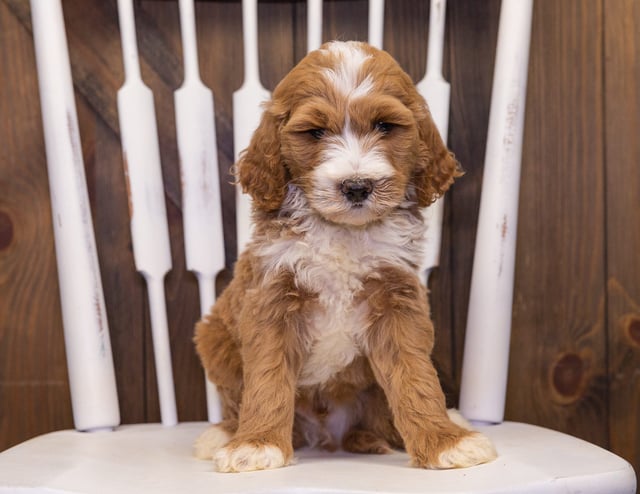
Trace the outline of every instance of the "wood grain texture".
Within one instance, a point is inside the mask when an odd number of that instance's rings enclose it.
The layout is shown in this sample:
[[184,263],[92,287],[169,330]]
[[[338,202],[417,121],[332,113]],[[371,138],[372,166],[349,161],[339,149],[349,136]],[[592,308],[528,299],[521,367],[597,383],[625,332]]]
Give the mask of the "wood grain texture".
[[[639,86],[640,8],[635,0],[542,0],[535,2],[520,210],[511,369],[506,417],[560,429],[613,449],[640,469],[639,401],[640,333],[640,202]],[[0,0],[0,114],[13,116],[0,124],[0,333],[0,449],[45,431],[70,427],[71,422],[46,173],[29,10],[26,0]],[[124,80],[115,0],[63,0],[86,168],[124,422],[157,421],[159,416],[145,288],[133,265],[115,95]],[[467,172],[447,196],[442,261],[431,280],[433,313],[438,335],[435,354],[445,372],[459,380],[459,375],[485,147],[500,1],[448,1],[444,72],[452,87],[449,143]],[[140,0],[135,5],[143,77],[155,96],[174,268],[165,280],[179,420],[205,420],[203,377],[190,340],[199,312],[196,281],[184,267],[181,197],[172,92],[182,84],[182,57],[176,1]],[[217,282],[219,291],[228,282],[235,257],[234,188],[228,171],[233,161],[231,96],[243,81],[240,1],[196,1],[197,26],[202,80],[214,91],[227,266]],[[306,52],[306,1],[260,0],[259,7],[260,67],[263,85],[270,90]],[[386,1],[385,47],[417,82],[424,74],[428,31],[428,2],[421,0]],[[367,39],[367,0],[324,0],[323,39]]]
[[335,2],[323,1],[323,7],[325,16],[323,24],[323,35],[325,41],[334,40],[351,40],[366,41],[368,38],[368,2],[365,0],[350,0],[348,1],[333,1]]
[[443,306],[450,311],[448,326],[440,325],[440,335],[449,330],[451,339],[451,368],[454,376],[459,383],[469,295],[470,282],[481,188],[489,113],[500,4],[498,0],[482,2],[447,2],[448,56],[444,57],[445,71],[448,60],[451,89],[450,127],[448,144],[455,154],[465,172],[448,193],[449,213],[443,239],[443,256],[440,268],[435,273],[438,278],[446,277],[451,286],[451,296],[449,304],[443,299]]
[[[607,446],[607,369],[605,313],[605,253],[603,103],[602,3],[596,1],[566,1],[562,2],[536,2],[532,37],[519,220],[511,361],[506,416],[566,431],[601,445]],[[572,23],[562,23],[559,19],[572,19]]]
[[28,437],[57,428],[72,426],[71,408],[64,350],[61,314],[57,284],[49,194],[33,47],[30,33],[4,3],[0,3],[0,70],[2,74],[2,90],[0,94],[0,113],[5,116],[0,124],[0,217],[3,224],[0,245],[0,448],[16,443]]
[[640,166],[640,46],[640,4],[633,0],[605,3],[605,39],[605,108],[607,227],[607,315],[609,338],[609,410],[610,446],[613,451],[628,459],[640,470],[640,362]]

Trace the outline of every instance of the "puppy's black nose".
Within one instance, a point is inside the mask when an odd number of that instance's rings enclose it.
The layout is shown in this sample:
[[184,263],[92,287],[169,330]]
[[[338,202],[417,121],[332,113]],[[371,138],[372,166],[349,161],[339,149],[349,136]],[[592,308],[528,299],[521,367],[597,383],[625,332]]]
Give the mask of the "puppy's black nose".
[[349,179],[342,182],[341,187],[341,191],[350,202],[355,203],[362,203],[371,193],[373,189],[373,182],[368,179]]

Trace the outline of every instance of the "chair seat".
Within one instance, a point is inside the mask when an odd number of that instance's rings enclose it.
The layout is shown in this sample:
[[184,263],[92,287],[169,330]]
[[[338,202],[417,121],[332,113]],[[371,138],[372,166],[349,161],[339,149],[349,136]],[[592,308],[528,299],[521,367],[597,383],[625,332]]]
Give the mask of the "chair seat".
[[500,458],[489,464],[460,470],[430,471],[408,467],[408,456],[401,452],[379,456],[302,450],[296,452],[297,465],[281,469],[238,474],[222,474],[214,472],[210,463],[195,459],[191,449],[193,441],[209,424],[203,423],[184,423],[170,429],[157,424],[130,425],[119,427],[116,432],[80,433],[72,430],[50,433],[18,445],[0,454],[0,492],[79,493],[245,493],[388,493],[563,493],[572,492],[618,494],[634,494],[636,486],[635,472],[626,461],[601,448],[562,433],[522,423],[506,422],[501,425],[478,427],[495,442]]

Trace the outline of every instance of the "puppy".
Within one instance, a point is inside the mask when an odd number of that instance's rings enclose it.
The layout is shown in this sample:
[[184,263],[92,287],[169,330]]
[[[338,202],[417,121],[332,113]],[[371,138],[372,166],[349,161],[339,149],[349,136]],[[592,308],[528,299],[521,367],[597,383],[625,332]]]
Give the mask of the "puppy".
[[421,210],[445,192],[459,172],[458,164],[441,140],[424,101],[408,76],[388,54],[360,42],[332,42],[309,54],[277,86],[248,147],[237,164],[237,179],[253,200],[253,237],[237,261],[234,277],[209,314],[196,325],[195,346],[209,378],[219,387],[224,420],[206,431],[195,443],[197,457],[213,459],[217,471],[232,472],[282,467],[292,461],[294,448],[305,446],[362,453],[383,453],[405,447],[415,466],[440,469],[475,465],[495,458],[494,448],[485,436],[451,422],[438,378],[429,356],[435,339],[426,292],[418,277],[425,227]]

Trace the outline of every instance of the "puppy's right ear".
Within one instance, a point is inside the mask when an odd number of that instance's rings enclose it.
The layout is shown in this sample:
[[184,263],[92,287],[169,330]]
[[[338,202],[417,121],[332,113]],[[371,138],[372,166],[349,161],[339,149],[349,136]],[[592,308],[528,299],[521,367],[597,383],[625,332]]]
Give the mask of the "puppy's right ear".
[[271,211],[279,209],[285,196],[286,186],[289,179],[288,173],[281,159],[280,146],[280,129],[283,119],[276,114],[271,103],[263,113],[260,124],[254,133],[247,149],[243,151],[235,167],[237,179],[246,193],[250,194],[253,200],[254,207],[267,211]]

